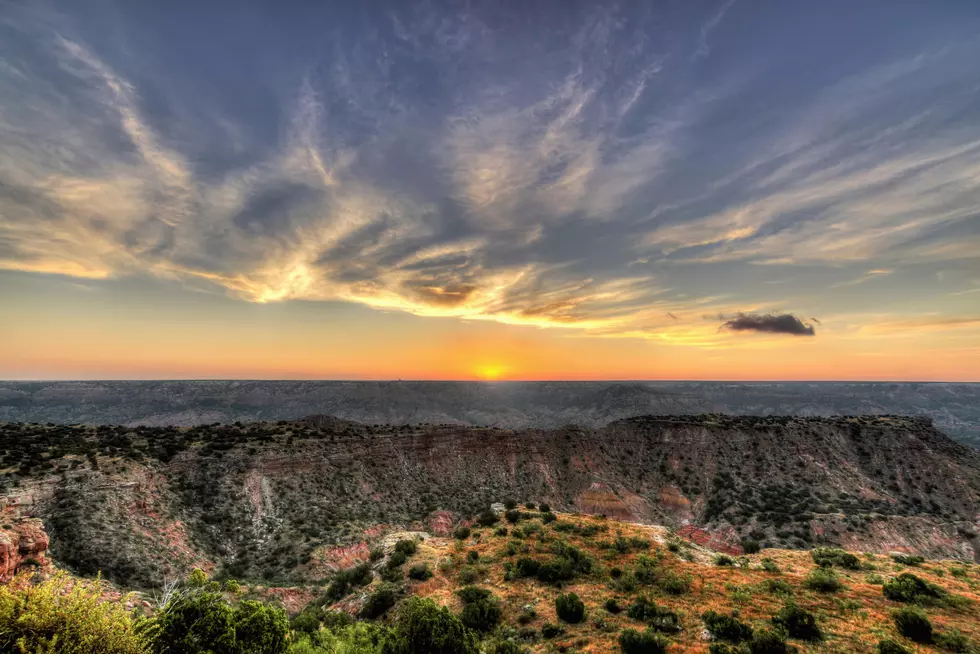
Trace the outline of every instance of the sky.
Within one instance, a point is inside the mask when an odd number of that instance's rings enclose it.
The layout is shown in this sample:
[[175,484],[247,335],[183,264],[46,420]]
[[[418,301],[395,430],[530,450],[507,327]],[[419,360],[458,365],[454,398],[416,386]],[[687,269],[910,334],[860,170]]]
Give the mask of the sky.
[[11,0],[0,15],[0,379],[290,378],[357,379],[762,379],[980,381],[980,4],[974,1],[824,0],[350,2]]

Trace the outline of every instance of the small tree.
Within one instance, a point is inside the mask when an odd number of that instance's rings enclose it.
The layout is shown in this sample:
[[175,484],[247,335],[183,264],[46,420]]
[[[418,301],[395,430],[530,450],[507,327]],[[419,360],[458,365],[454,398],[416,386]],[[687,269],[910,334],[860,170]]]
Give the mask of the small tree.
[[582,622],[585,618],[585,605],[575,593],[566,593],[558,596],[555,601],[557,616],[566,622],[574,624]]
[[618,643],[623,654],[666,654],[669,643],[667,639],[649,629],[642,632],[629,628],[622,631],[618,638]]
[[893,615],[893,619],[900,634],[915,642],[927,644],[932,642],[933,638],[933,629],[930,621],[923,611],[915,608],[905,607],[896,611]]
[[404,604],[398,614],[391,636],[385,643],[382,650],[383,654],[413,654],[424,652],[431,654],[478,654],[477,639],[448,608],[438,606],[430,599],[411,597]]
[[911,650],[896,641],[889,639],[883,639],[879,641],[877,649],[878,654],[913,654]]
[[794,603],[789,602],[771,619],[774,624],[785,629],[790,637],[801,640],[810,641],[817,641],[821,639],[822,635],[820,630],[816,623],[816,619],[813,614],[801,608]]

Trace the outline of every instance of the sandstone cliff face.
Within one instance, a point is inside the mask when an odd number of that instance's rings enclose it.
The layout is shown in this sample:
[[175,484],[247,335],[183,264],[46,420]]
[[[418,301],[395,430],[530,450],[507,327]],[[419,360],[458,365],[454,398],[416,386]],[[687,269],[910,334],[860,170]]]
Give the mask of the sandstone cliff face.
[[448,534],[458,522],[503,499],[549,503],[554,508],[686,529],[691,538],[734,551],[746,536],[773,547],[805,547],[834,544],[880,552],[904,548],[930,557],[980,558],[980,453],[955,443],[924,421],[893,417],[818,419],[706,416],[650,416],[619,421],[600,429],[512,430],[451,425],[371,426],[319,417],[308,420],[177,429],[15,426],[4,445],[23,459],[51,463],[30,475],[40,511],[52,537],[52,555],[73,569],[130,585],[156,585],[190,565],[219,569],[236,578],[293,581],[320,579],[326,570],[363,557],[370,534],[425,524],[431,533]]
[[0,582],[8,581],[21,570],[30,566],[40,567],[49,564],[46,557],[49,541],[41,519],[16,517],[5,511],[0,517],[4,522],[0,528]]

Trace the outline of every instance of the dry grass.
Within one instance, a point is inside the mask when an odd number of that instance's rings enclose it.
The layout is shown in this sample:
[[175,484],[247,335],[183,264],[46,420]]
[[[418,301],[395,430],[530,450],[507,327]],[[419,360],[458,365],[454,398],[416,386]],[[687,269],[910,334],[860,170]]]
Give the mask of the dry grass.
[[[603,610],[604,601],[613,597],[624,607],[642,595],[678,613],[683,630],[672,637],[672,652],[707,652],[700,615],[705,611],[739,612],[741,619],[756,627],[766,624],[791,595],[770,592],[766,585],[775,579],[788,585],[797,604],[816,615],[825,640],[815,644],[794,642],[804,652],[875,652],[878,640],[885,637],[899,639],[889,614],[901,605],[884,598],[880,584],[869,583],[868,576],[876,574],[886,579],[908,570],[962,598],[954,606],[930,607],[926,609],[937,630],[955,628],[980,643],[980,566],[948,561],[930,561],[917,568],[900,567],[886,557],[860,555],[863,565],[873,569],[857,571],[837,570],[845,588],[836,593],[825,594],[806,589],[802,581],[816,567],[807,551],[768,550],[746,557],[749,567],[720,567],[713,564],[710,552],[683,542],[668,549],[668,543],[679,543],[666,531],[592,516],[560,515],[560,521],[581,526],[593,525],[605,531],[589,537],[554,530],[553,525],[543,525],[539,531],[517,541],[510,536],[495,536],[495,528],[476,529],[467,541],[433,538],[424,542],[413,561],[426,561],[436,576],[424,582],[412,584],[411,591],[458,610],[462,607],[454,592],[466,584],[464,571],[476,571],[476,584],[489,588],[501,600],[504,623],[518,626],[517,618],[527,606],[533,607],[537,616],[526,625],[539,630],[546,623],[558,624],[553,601],[561,592],[576,592],[587,605],[587,621],[578,625],[564,624],[565,635],[553,640],[540,640],[530,647],[534,651],[618,652],[616,639],[621,629],[644,626],[623,613],[612,615]],[[526,555],[542,560],[551,557],[550,548],[556,540],[564,540],[593,556],[596,564],[592,573],[557,587],[532,579],[505,580],[505,563]],[[690,591],[673,596],[653,585],[640,587],[633,591],[618,590],[609,572],[615,567],[629,571],[643,554],[658,560],[657,568],[690,578]],[[617,536],[648,538],[651,542],[650,550],[621,553],[600,544]],[[508,555],[506,549],[509,542],[526,543],[530,552]],[[781,572],[765,572],[760,565],[764,557],[772,560]],[[966,576],[953,577],[951,569],[966,568]],[[476,562],[468,560],[471,550],[480,556]]]

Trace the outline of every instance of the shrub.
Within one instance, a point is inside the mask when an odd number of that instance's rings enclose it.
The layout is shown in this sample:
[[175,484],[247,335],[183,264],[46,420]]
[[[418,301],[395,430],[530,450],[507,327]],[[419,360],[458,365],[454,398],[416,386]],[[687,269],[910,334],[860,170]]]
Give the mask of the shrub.
[[893,613],[893,619],[899,633],[909,639],[919,643],[928,643],[932,642],[933,636],[933,631],[931,623],[925,613],[919,609],[908,607],[904,607]]
[[748,539],[742,539],[741,544],[743,551],[747,554],[753,554],[758,553],[761,549],[761,545],[758,540]]
[[478,516],[477,521],[481,526],[488,527],[493,525],[500,521],[495,513],[488,509],[485,510]]
[[410,579],[421,581],[429,580],[433,575],[427,564],[421,563],[412,566],[409,571],[408,575]]
[[368,598],[360,612],[360,616],[367,619],[375,619],[385,614],[397,601],[398,597],[395,587],[389,584],[384,584],[371,595]]
[[349,594],[353,588],[368,584],[373,577],[370,565],[365,562],[354,567],[338,571],[333,578],[325,593],[326,603],[332,603],[338,601]]
[[473,562],[477,562],[479,559],[479,555],[478,551],[474,550],[467,551],[467,557],[468,561]]
[[906,554],[897,552],[894,552],[889,555],[895,562],[904,565],[917,566],[925,561],[924,557],[917,555]]
[[890,639],[883,639],[879,641],[877,648],[878,654],[913,654],[912,650],[909,649],[897,642]]
[[810,572],[804,581],[804,586],[809,589],[819,592],[828,593],[839,591],[843,586],[839,578],[831,569],[825,568],[819,568]]
[[582,622],[585,618],[585,605],[575,593],[569,593],[558,596],[555,601],[556,611],[557,616],[562,620],[569,623],[576,624]]
[[500,526],[495,530],[494,534],[499,537],[504,537],[508,535],[508,531],[506,527],[502,526]]
[[16,578],[0,588],[0,634],[7,643],[17,643],[17,649],[11,650],[27,653],[57,652],[65,654],[146,654],[151,650],[145,629],[149,625],[134,621],[121,602],[102,602],[99,584],[78,580],[70,582],[67,576],[59,574],[37,585],[29,585],[24,578]]
[[546,639],[551,639],[562,635],[565,631],[563,627],[549,623],[547,623],[541,627],[541,635]]
[[507,510],[504,515],[506,520],[512,524],[519,522],[522,516],[519,510],[512,508]]
[[155,650],[169,654],[198,654],[203,648],[217,652],[237,652],[255,654],[286,652],[287,645],[288,621],[284,611],[250,600],[243,601],[236,607],[230,606],[219,593],[207,591],[197,591],[178,596],[169,602],[154,618],[157,632],[154,642]]
[[690,578],[687,576],[681,576],[671,570],[661,570],[656,577],[656,583],[657,587],[667,594],[674,595],[681,595],[687,592],[690,588]]
[[676,613],[660,606],[644,597],[639,597],[627,608],[627,614],[630,618],[646,622],[653,630],[669,633],[680,631],[679,619]]
[[391,553],[385,565],[390,569],[399,567],[405,563],[408,557],[403,551],[397,549]]
[[508,499],[504,501],[504,505],[507,510],[512,510],[517,508],[517,502],[512,499]]
[[538,507],[538,510],[543,513],[549,513],[551,512],[551,508],[549,504],[545,503],[540,503]]
[[533,607],[527,607],[518,615],[517,620],[520,625],[525,625],[533,621],[537,617],[537,613]]
[[946,594],[944,590],[910,573],[904,573],[885,583],[882,590],[885,597],[890,600],[908,603],[915,603],[941,600],[945,598]]
[[557,516],[553,513],[549,511],[550,512],[544,512],[542,516],[542,522],[546,524],[554,522],[557,520]]
[[319,631],[320,627],[320,621],[314,610],[305,610],[292,618],[290,622],[290,627],[295,631],[302,633],[313,633]]
[[379,560],[384,557],[384,552],[382,548],[375,548],[370,550],[369,555],[369,559],[371,562],[375,562]]
[[396,542],[394,550],[403,554],[407,557],[415,554],[417,550],[417,541],[410,539],[403,539]]
[[749,644],[749,650],[751,654],[786,654],[790,652],[795,652],[796,648],[787,644],[785,632],[779,629],[771,629],[763,628],[755,631]]
[[769,558],[763,558],[761,564],[762,569],[767,572],[777,574],[781,572],[779,568],[773,560]]
[[537,560],[527,557],[521,557],[516,561],[515,571],[518,577],[531,577],[537,575],[540,565]]
[[774,595],[793,595],[793,587],[787,582],[781,579],[765,579],[760,585],[764,590]]
[[958,630],[954,628],[952,628],[935,635],[934,639],[935,645],[940,648],[952,652],[956,652],[971,653],[975,651],[969,639]]
[[641,633],[633,628],[629,628],[622,631],[618,638],[618,643],[623,654],[666,654],[669,643],[666,638],[648,629]]
[[509,640],[493,642],[489,647],[488,654],[529,654],[529,650],[516,642]]
[[733,566],[735,562],[730,556],[723,554],[719,554],[714,560],[715,565],[723,567],[728,567]]
[[841,549],[833,548],[816,548],[811,553],[811,557],[816,564],[821,567],[838,567],[852,570],[856,570],[860,569],[860,561],[855,555]]
[[496,599],[490,599],[465,604],[461,613],[460,618],[463,624],[468,627],[477,631],[485,632],[489,632],[499,623],[502,612]]
[[575,575],[575,571],[570,560],[563,558],[556,558],[539,564],[537,570],[537,576],[538,580],[544,583],[554,584],[573,579]]
[[189,574],[187,580],[188,585],[192,587],[203,587],[207,582],[207,575],[201,568],[194,568]]
[[820,630],[816,623],[816,619],[813,614],[801,608],[794,603],[787,603],[772,619],[773,624],[783,628],[791,638],[807,641],[817,641],[821,639],[822,635]]
[[536,509],[536,505],[532,502],[527,502],[525,503],[525,507],[529,510],[534,510]]
[[458,581],[462,584],[471,584],[476,582],[479,575],[475,567],[467,566],[461,569],[458,575]]
[[402,567],[387,567],[381,570],[380,577],[383,582],[396,583],[400,583],[404,578],[404,573]]
[[488,600],[493,597],[491,590],[474,586],[467,586],[457,591],[456,593],[464,604]]
[[434,654],[478,654],[477,639],[448,608],[438,606],[430,599],[410,597],[400,609],[390,637],[386,640],[382,649],[383,654],[415,654],[419,652]]
[[609,598],[604,602],[603,606],[606,611],[612,614],[619,614],[623,610],[615,598]]
[[752,635],[752,631],[751,627],[742,622],[732,615],[726,615],[717,613],[713,611],[707,611],[701,615],[706,628],[713,638],[737,644],[750,639]]
[[460,526],[454,530],[453,535],[455,539],[460,540],[464,540],[470,537],[471,531],[469,527],[464,526]]

